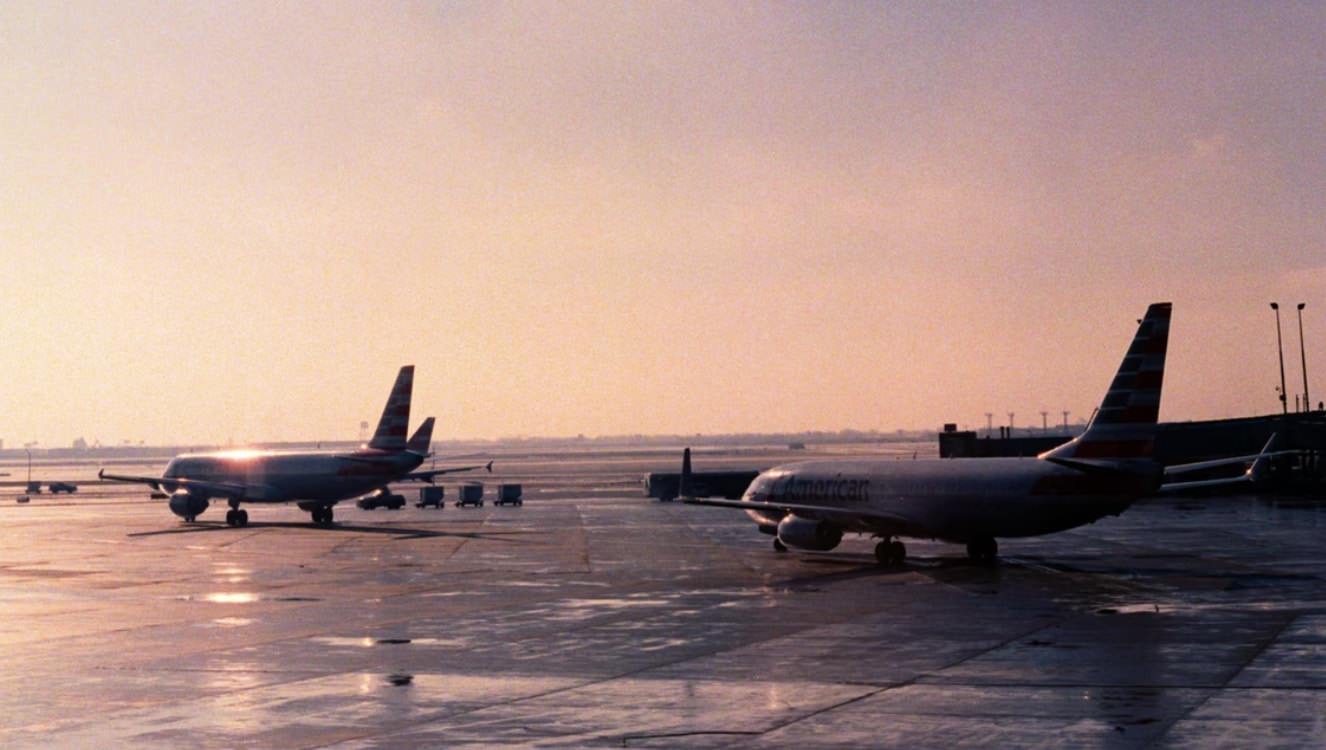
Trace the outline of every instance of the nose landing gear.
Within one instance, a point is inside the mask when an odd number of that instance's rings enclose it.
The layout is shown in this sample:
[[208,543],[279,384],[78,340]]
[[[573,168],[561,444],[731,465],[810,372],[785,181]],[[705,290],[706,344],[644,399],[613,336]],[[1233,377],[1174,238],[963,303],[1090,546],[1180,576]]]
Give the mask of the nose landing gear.
[[967,545],[967,553],[969,558],[974,561],[988,564],[992,564],[997,560],[998,546],[996,540],[992,537],[985,537],[972,540]]
[[880,566],[889,568],[900,567],[904,564],[906,553],[905,545],[899,540],[883,539],[875,546],[875,557]]
[[241,509],[233,508],[226,512],[226,524],[233,527],[243,527],[248,525],[248,515],[246,511]]

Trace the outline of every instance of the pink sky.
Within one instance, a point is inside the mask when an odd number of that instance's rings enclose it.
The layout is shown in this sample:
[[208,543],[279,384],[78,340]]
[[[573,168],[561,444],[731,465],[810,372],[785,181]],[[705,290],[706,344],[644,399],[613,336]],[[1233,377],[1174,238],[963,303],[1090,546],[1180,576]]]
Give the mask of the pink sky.
[[0,436],[7,442],[206,442],[356,437],[360,420],[375,420],[398,365],[417,364],[415,420],[436,414],[440,439],[532,435],[928,428],[947,421],[984,426],[986,411],[1038,423],[1040,410],[1084,416],[1097,404],[1147,302],[1171,299],[1175,309],[1162,419],[1177,420],[1265,413],[1278,407],[1272,298],[1284,305],[1289,393],[1302,390],[1294,302],[1305,301],[1309,374],[1326,373],[1326,14],[1321,4],[496,3],[12,3],[0,6],[0,322],[8,362],[0,392]]

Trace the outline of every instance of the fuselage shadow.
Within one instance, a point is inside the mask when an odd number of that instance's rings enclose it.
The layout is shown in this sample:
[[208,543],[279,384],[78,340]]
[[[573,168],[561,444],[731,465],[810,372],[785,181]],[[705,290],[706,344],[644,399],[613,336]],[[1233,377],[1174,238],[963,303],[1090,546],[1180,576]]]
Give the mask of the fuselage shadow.
[[385,526],[336,523],[329,525],[321,525],[308,522],[292,522],[274,521],[252,522],[243,527],[233,528],[222,522],[196,521],[171,528],[129,533],[125,536],[132,538],[166,535],[273,530],[284,530],[309,532],[352,533],[384,535],[404,539],[435,538],[452,538],[479,539],[517,544],[540,544],[537,540],[514,539],[513,536],[535,535],[539,532],[520,530],[512,530],[485,532],[448,531],[400,526]]

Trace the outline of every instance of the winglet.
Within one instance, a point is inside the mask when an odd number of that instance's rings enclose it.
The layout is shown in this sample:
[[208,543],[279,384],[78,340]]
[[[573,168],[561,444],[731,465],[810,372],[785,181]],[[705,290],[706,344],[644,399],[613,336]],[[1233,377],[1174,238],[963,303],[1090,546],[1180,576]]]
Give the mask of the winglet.
[[406,438],[408,427],[411,400],[414,366],[406,365],[401,368],[396,379],[369,447],[373,449],[395,451],[405,450],[407,446]]
[[432,434],[435,422],[435,417],[428,417],[410,438],[406,445],[406,450],[421,455],[427,456],[430,451]]
[[685,447],[683,454],[682,469],[679,481],[678,490],[679,498],[686,499],[693,497],[693,484],[691,458],[691,448]]
[[1249,481],[1256,483],[1265,479],[1268,471],[1273,446],[1277,439],[1278,433],[1272,433],[1262,450],[1254,460],[1245,473]]
[[1166,302],[1151,304],[1140,321],[1134,337],[1102,402],[1083,433],[1075,439],[1040,455],[1044,459],[1149,459],[1152,455],[1162,387],[1172,305]]

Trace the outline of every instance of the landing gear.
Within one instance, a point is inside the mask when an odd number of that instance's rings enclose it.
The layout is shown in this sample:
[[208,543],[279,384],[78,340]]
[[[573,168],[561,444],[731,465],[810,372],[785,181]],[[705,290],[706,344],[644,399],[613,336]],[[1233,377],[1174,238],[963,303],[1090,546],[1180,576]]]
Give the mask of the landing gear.
[[967,545],[967,552],[970,559],[977,562],[990,563],[994,563],[997,557],[998,549],[997,543],[995,539],[991,537],[985,537],[970,541]]
[[875,548],[875,556],[878,563],[883,567],[902,567],[906,554],[906,547],[901,541],[885,539],[879,542]]
[[784,553],[788,551],[787,546],[779,539],[776,536],[773,541],[773,547],[776,552],[780,553]]
[[[244,510],[232,508],[226,512],[226,524],[233,527],[240,527],[247,526],[248,522],[248,513]],[[189,521],[192,521],[192,518],[185,518]]]
[[310,511],[313,523],[325,526],[330,526],[333,522],[333,510],[331,506],[317,506]]

